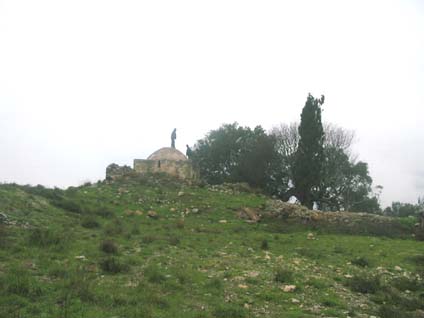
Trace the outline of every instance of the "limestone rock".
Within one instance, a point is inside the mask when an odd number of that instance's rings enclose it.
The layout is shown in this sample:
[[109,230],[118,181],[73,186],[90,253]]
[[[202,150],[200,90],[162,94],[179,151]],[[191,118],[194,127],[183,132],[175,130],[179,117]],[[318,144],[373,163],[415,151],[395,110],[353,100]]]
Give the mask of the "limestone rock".
[[159,218],[158,217],[158,216],[157,212],[156,212],[152,210],[150,210],[150,212],[149,210],[147,214],[148,216],[149,217],[155,219]]
[[284,285],[280,287],[284,292],[294,292],[296,289],[296,285]]
[[249,222],[254,223],[259,222],[261,217],[255,209],[248,207],[244,207],[237,213],[238,217],[243,218],[241,219],[246,219],[248,223]]

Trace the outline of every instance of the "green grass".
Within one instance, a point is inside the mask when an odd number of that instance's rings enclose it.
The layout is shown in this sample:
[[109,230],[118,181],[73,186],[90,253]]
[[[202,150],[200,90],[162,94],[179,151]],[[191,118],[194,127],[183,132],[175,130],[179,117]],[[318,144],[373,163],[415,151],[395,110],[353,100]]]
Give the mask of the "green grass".
[[[168,177],[147,177],[109,182],[102,182],[64,190],[12,185],[0,185],[0,209],[15,225],[0,225],[0,317],[39,317],[48,318],[87,317],[189,317],[342,317],[358,315],[393,317],[401,311],[407,318],[422,309],[424,261],[422,242],[414,241],[410,235],[400,238],[358,235],[351,229],[346,233],[328,228],[314,228],[314,240],[308,240],[309,229],[290,220],[264,218],[261,223],[251,224],[237,217],[237,211],[243,207],[263,209],[268,197],[229,185],[226,191],[186,185]],[[297,286],[293,292],[284,292],[282,287],[289,284]],[[147,217],[148,211],[156,211],[158,218]]]

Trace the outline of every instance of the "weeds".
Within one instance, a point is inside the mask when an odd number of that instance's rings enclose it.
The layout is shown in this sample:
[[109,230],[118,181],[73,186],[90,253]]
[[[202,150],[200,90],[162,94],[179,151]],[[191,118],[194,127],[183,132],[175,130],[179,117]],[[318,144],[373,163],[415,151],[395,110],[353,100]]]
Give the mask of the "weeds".
[[129,265],[123,263],[118,259],[114,257],[111,257],[101,260],[99,264],[101,269],[105,272],[113,274],[130,271],[129,270]]
[[361,267],[369,267],[370,265],[370,261],[365,257],[359,257],[352,260],[351,259],[351,264]]
[[274,280],[279,283],[289,283],[293,281],[293,271],[289,269],[285,268],[278,268],[275,273]]
[[117,244],[110,240],[106,240],[102,242],[101,242],[100,246],[100,250],[106,253],[111,254],[116,254],[118,253],[118,249]]
[[379,278],[380,277],[363,274],[365,275],[360,276],[356,275],[346,282],[346,284],[352,291],[361,293],[366,294],[373,294],[380,290],[381,288],[381,282]]

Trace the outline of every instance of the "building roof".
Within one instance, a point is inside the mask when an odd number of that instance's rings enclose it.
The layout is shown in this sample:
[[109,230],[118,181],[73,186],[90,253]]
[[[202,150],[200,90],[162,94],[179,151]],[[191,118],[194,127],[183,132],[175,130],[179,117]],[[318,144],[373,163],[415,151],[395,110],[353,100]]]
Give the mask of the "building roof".
[[161,160],[182,161],[186,161],[188,160],[186,156],[181,152],[178,150],[174,148],[169,147],[165,147],[156,151],[150,155],[147,159],[148,160]]

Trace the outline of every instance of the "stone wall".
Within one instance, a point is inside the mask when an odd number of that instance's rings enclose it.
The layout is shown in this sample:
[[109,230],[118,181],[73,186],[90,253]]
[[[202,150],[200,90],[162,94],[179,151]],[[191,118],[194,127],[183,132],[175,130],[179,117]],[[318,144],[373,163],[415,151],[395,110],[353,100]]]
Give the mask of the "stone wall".
[[150,160],[134,159],[134,171],[137,173],[157,173],[162,172],[179,178],[183,180],[197,180],[197,174],[190,161],[185,161],[165,160],[167,159],[159,160]]
[[124,166],[120,166],[114,163],[113,163],[106,167],[106,179],[114,179],[127,175],[131,174],[135,171],[130,167],[125,165]]

